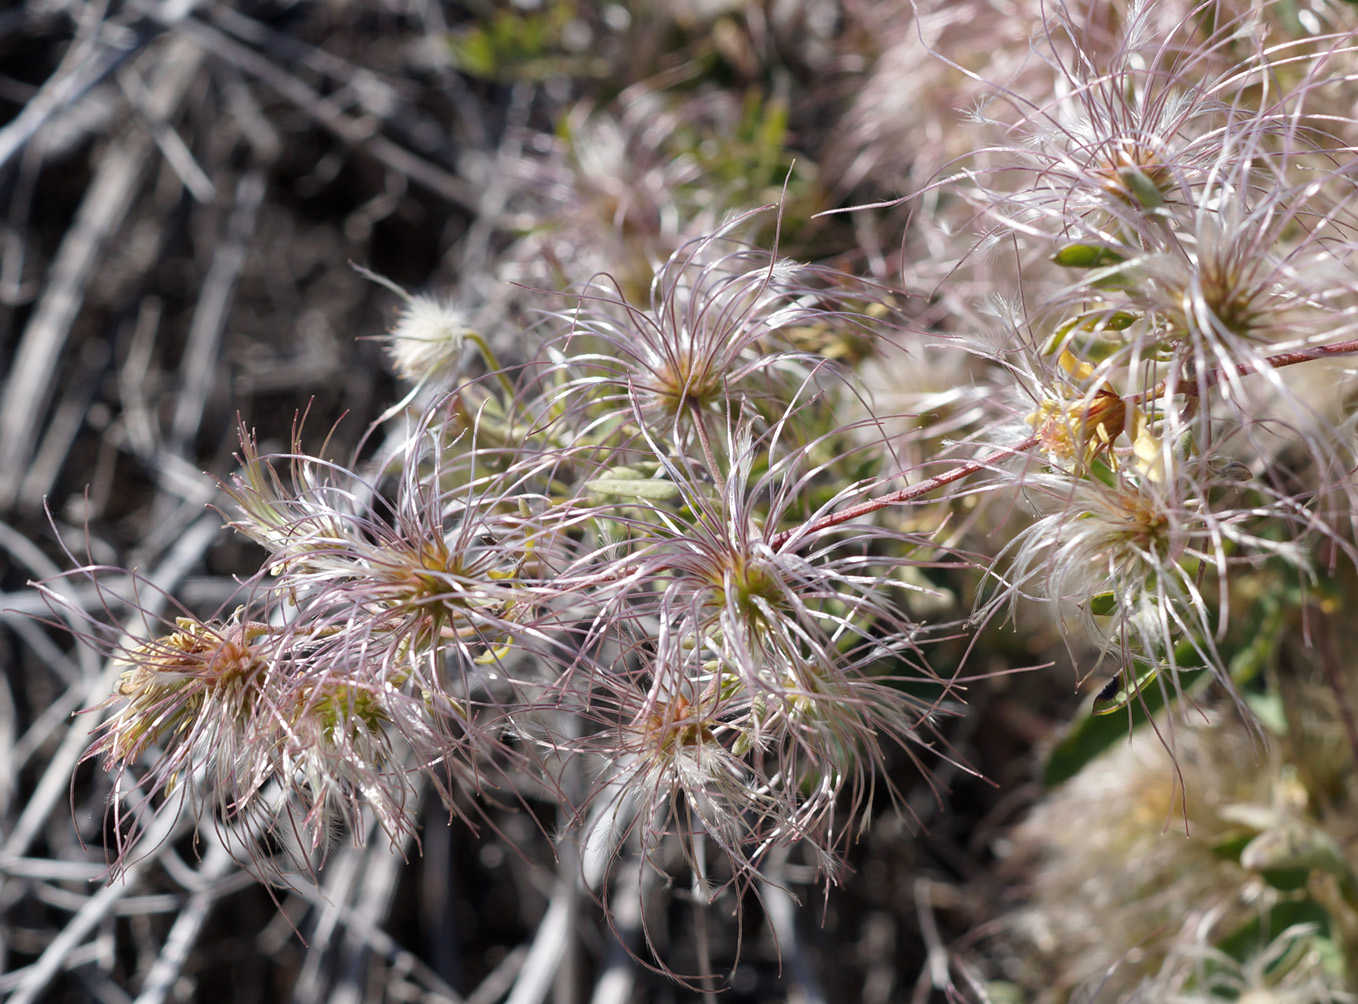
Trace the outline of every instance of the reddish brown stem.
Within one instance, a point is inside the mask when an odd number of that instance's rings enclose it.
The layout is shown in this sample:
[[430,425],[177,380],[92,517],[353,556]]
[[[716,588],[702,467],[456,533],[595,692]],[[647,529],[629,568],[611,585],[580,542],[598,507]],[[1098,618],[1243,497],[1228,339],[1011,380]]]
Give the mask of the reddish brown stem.
[[[1184,381],[1179,391],[1188,397],[1198,397],[1202,389],[1213,387],[1229,373],[1235,376],[1247,376],[1261,371],[1265,368],[1275,369],[1324,358],[1358,353],[1358,338],[1328,345],[1278,354],[1267,358],[1258,363],[1244,363],[1231,367],[1216,368],[1205,372],[1200,379]],[[1151,389],[1128,399],[1137,402],[1155,399],[1164,393],[1168,386],[1168,380],[1162,380]]]
[[819,518],[806,525],[776,533],[769,541],[769,546],[775,551],[781,550],[794,536],[805,536],[877,511],[888,506],[907,503],[991,466],[997,461],[1026,452],[1038,443],[1038,436],[1031,436],[1014,446],[997,450],[977,460],[963,464],[934,477],[880,497],[867,500]]

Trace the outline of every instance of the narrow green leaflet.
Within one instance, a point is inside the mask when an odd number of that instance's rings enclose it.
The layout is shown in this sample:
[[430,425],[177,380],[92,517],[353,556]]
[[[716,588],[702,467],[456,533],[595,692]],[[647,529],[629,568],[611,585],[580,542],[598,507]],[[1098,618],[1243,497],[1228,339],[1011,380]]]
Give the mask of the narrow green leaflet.
[[671,501],[681,494],[679,486],[668,480],[658,479],[632,467],[620,466],[607,470],[602,477],[586,481],[585,486],[590,492],[598,495],[623,497],[655,502]]

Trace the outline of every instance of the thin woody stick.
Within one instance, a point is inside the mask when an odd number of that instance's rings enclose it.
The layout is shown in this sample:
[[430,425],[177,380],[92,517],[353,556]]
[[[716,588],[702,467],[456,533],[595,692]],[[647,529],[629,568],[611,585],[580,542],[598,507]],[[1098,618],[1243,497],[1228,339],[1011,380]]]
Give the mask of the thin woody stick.
[[888,506],[906,503],[987,468],[999,460],[1026,452],[1038,443],[1038,436],[1031,436],[1014,446],[999,449],[977,460],[963,464],[934,477],[883,496],[863,501],[838,512],[832,513],[804,525],[780,532],[770,539],[769,546],[775,551],[780,550],[794,538],[804,536],[870,514]]
[[[1202,389],[1213,387],[1229,374],[1235,376],[1246,376],[1262,372],[1266,369],[1277,369],[1314,360],[1358,353],[1358,338],[1332,344],[1278,354],[1256,362],[1242,363],[1229,367],[1219,367],[1206,371],[1200,379],[1185,381],[1178,389],[1188,397],[1199,397]],[[1162,380],[1149,390],[1130,396],[1126,400],[1138,403],[1159,397],[1168,389],[1169,380]]]

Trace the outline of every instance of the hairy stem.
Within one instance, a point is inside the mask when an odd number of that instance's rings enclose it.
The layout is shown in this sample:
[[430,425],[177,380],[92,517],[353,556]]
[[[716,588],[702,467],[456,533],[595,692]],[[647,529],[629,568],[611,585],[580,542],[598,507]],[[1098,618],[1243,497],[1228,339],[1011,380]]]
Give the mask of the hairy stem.
[[[1264,359],[1258,362],[1242,363],[1227,367],[1220,367],[1209,370],[1196,379],[1185,380],[1178,388],[1179,392],[1190,398],[1198,398],[1204,389],[1210,389],[1229,376],[1246,376],[1262,372],[1266,369],[1277,369],[1314,360],[1358,353],[1358,338],[1327,345],[1278,354]],[[1127,401],[1139,403],[1157,398],[1165,393],[1169,386],[1169,379],[1162,380],[1149,390],[1129,397]]]

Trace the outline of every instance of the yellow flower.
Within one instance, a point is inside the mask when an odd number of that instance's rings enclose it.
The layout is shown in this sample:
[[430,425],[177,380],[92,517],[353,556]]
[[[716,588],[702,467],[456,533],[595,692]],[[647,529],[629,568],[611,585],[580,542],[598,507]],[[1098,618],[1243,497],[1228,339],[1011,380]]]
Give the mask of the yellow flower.
[[[1034,428],[1042,448],[1055,466],[1085,467],[1101,452],[1108,452],[1116,438],[1126,430],[1129,408],[1124,398],[1100,384],[1076,397],[1063,393],[1061,388],[1039,402],[1037,410],[1028,416],[1027,421]],[[1078,360],[1068,351],[1063,351],[1058,360],[1062,369],[1077,383],[1087,381],[1095,372],[1087,361]],[[1130,414],[1140,415],[1133,407]]]

